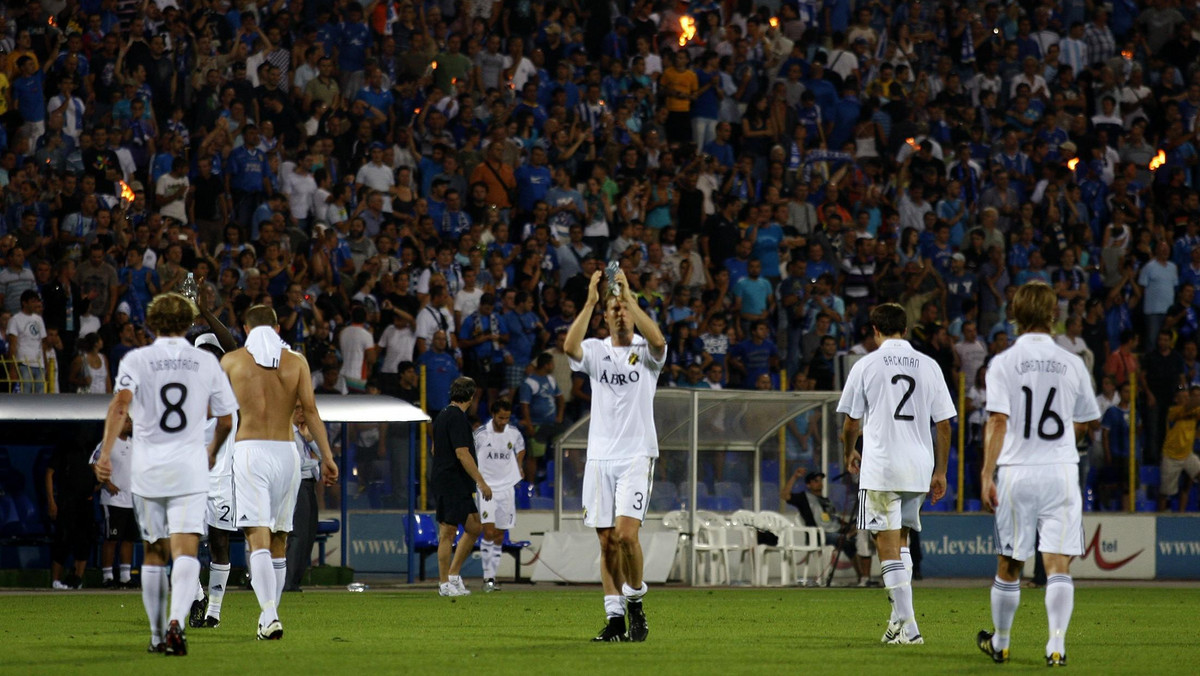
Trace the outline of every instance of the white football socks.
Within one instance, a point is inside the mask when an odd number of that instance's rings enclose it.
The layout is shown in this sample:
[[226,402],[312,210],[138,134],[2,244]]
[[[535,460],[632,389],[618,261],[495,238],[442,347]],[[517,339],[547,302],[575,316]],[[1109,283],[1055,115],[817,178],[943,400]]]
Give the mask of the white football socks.
[[151,644],[156,645],[163,643],[166,626],[166,595],[168,589],[166,571],[165,567],[144,564],[141,569],[142,597],[145,610],[150,623],[151,635]]
[[276,586],[275,591],[275,600],[276,610],[280,606],[283,592],[286,583],[287,567],[286,558],[272,558],[272,563]]
[[639,588],[635,590],[627,584],[622,584],[622,592],[623,596],[627,602],[636,602],[641,601],[644,596],[648,591],[648,585],[643,581]]
[[266,549],[260,549],[251,553],[249,561],[252,577],[252,586],[260,606],[261,612],[258,626],[263,626],[278,618],[275,600],[276,595],[275,586],[275,577],[270,552]]
[[881,562],[884,584],[890,594],[893,601],[893,612],[896,620],[904,623],[905,634],[909,637],[916,637],[919,633],[914,614],[911,584],[909,582],[909,574],[901,560],[887,560]]
[[105,567],[102,571],[102,578],[104,582],[108,582],[114,580],[113,569],[110,567]]
[[1050,655],[1056,652],[1065,656],[1065,637],[1073,610],[1074,590],[1073,581],[1069,574],[1056,574],[1048,576],[1045,598],[1045,605],[1048,617],[1049,637],[1046,647],[1046,655]]
[[[909,583],[911,584],[913,565],[909,547],[900,547],[900,561],[904,564]],[[897,615],[894,602],[891,592],[889,590],[888,597],[892,607],[891,614],[889,621],[896,621],[900,619]]]
[[1020,600],[1020,580],[1009,582],[995,577],[991,592],[991,603],[992,617],[995,631],[992,641],[993,649],[998,650],[1008,649],[1010,642],[1010,634],[1014,619]]
[[200,562],[193,556],[180,556],[175,558],[172,566],[171,581],[172,591],[169,617],[170,621],[179,621],[181,628],[185,627],[191,607],[199,582]]
[[481,562],[483,570],[483,579],[495,579],[498,561],[493,555],[494,550],[498,550],[500,547],[487,540],[483,540],[480,546],[481,552]]
[[231,564],[222,564],[212,563],[210,567],[209,585],[208,589],[209,597],[207,616],[219,619],[224,596],[230,574]]
[[624,617],[626,613],[624,604],[623,597],[619,595],[604,595],[604,606],[607,617],[611,619],[617,617]]
[[126,583],[130,582],[131,578],[131,564],[120,564],[119,568],[120,570],[120,575],[119,579],[121,583]]

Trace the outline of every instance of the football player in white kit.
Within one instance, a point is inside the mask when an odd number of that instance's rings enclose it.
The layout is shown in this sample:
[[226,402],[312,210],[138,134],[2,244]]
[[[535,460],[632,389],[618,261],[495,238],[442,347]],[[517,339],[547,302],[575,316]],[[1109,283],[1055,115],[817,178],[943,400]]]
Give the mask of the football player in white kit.
[[499,399],[491,406],[492,420],[474,431],[478,470],[489,487],[493,487],[492,500],[485,499],[481,492],[477,492],[477,503],[483,530],[481,553],[485,592],[499,591],[499,587],[495,580],[502,554],[502,547],[506,532],[514,527],[516,522],[515,495],[512,489],[521,479],[521,468],[525,453],[524,440],[519,428],[509,425],[512,413],[512,404],[506,399]]
[[[919,511],[928,491],[935,502],[945,495],[950,436],[950,419],[957,415],[942,372],[934,359],[915,350],[904,338],[907,320],[905,310],[899,304],[889,303],[875,306],[869,315],[878,349],[856,362],[849,373],[836,411],[846,414],[842,438],[846,470],[859,475],[859,500],[858,529],[874,534],[886,589],[894,607],[883,638],[884,643],[906,645],[923,644],[913,609],[911,582],[912,564],[907,545],[910,530],[921,531]],[[931,421],[937,428],[936,446],[931,436]],[[855,447],[861,433],[863,440],[861,455]]]
[[981,472],[981,497],[987,509],[994,511],[998,567],[991,591],[993,632],[979,631],[976,645],[997,663],[1009,660],[1010,632],[1020,599],[1020,575],[1025,561],[1034,556],[1035,537],[1047,571],[1045,602],[1050,635],[1045,649],[1047,666],[1066,666],[1065,636],[1073,609],[1074,587],[1069,572],[1070,559],[1085,551],[1075,438],[1099,420],[1100,413],[1087,368],[1079,357],[1058,346],[1050,334],[1058,310],[1055,290],[1041,281],[1024,283],[1012,301],[1012,314],[1021,334],[1012,347],[996,356],[988,368],[986,385],[988,396],[984,462]]
[[297,401],[322,455],[321,476],[328,485],[337,481],[338,469],[331,454],[326,431],[316,408],[311,375],[305,357],[293,351],[280,339],[278,318],[271,306],[255,305],[244,313],[244,327],[247,335],[245,347],[226,354],[221,363],[234,390],[243,394],[233,457],[233,470],[237,526],[245,532],[251,551],[248,563],[252,583],[260,608],[256,637],[263,640],[279,640],[283,635],[278,609],[286,579],[286,545],[293,523],[295,506],[301,480],[300,459],[295,446],[293,422]]
[[[94,469],[101,483],[108,480],[112,474],[111,451],[128,414],[133,420],[132,490],[135,510],[145,545],[145,560],[142,570],[142,597],[151,626],[150,651],[183,656],[188,651],[184,627],[198,582],[200,566],[196,556],[204,525],[208,488],[208,471],[232,426],[231,414],[238,408],[237,400],[215,357],[193,346],[183,336],[192,324],[197,309],[189,300],[172,292],[154,298],[147,311],[147,325],[158,335],[153,344],[129,352],[121,361],[106,421],[103,445]],[[204,454],[204,429],[210,413],[219,420],[213,438]],[[167,578],[166,563],[173,558],[170,610],[166,613]]]
[[[236,533],[232,464],[234,435],[230,434],[220,448],[214,466],[210,469],[206,519],[210,557],[210,568],[207,594],[200,588],[190,613],[189,625],[194,628],[215,628],[220,625],[223,597],[227,589],[231,567],[230,558],[230,535]],[[228,349],[236,349],[236,343],[225,327],[218,322],[219,330],[215,333],[205,333],[196,338],[195,345],[220,359]],[[211,440],[216,424],[216,418],[210,418],[206,430],[206,440]],[[238,421],[236,411],[232,418],[233,430],[237,428]]]
[[[132,423],[128,416],[109,457],[112,468],[110,479],[101,487],[100,500],[104,515],[105,540],[102,550],[103,586],[108,587],[132,585],[131,578],[134,542],[139,539],[139,531],[133,509],[133,499],[130,489],[130,470],[132,451]],[[95,447],[91,461],[92,465],[99,459],[103,442]],[[114,559],[119,560],[119,578],[114,579],[113,570]]]
[[[643,558],[638,534],[649,505],[655,458],[659,457],[653,407],[657,381],[666,359],[666,342],[657,324],[639,307],[621,271],[610,281],[603,307],[610,338],[583,340],[599,298],[600,270],[590,280],[587,302],[568,330],[564,347],[572,370],[588,374],[592,390],[591,420],[582,493],[585,526],[596,528],[600,543],[602,583],[607,624],[594,641],[644,641],[649,633],[642,602],[647,589],[643,579]],[[625,616],[628,610],[629,626],[626,633]]]

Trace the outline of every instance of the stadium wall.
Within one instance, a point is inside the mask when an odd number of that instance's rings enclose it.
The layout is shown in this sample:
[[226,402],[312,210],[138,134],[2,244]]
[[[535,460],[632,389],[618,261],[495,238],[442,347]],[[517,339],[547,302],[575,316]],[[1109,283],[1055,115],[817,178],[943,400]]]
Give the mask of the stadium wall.
[[[1084,554],[1072,564],[1072,576],[1082,579],[1200,579],[1200,518],[1193,516],[1130,515],[1091,513],[1084,515]],[[988,577],[995,573],[996,555],[993,517],[985,514],[940,515],[922,515],[921,547],[923,556],[922,571],[926,577]],[[1032,562],[1028,562],[1026,573],[1032,575]]]
[[[1072,564],[1072,575],[1081,579],[1200,579],[1200,516],[1171,516],[1091,513],[1084,515],[1084,554]],[[922,572],[926,577],[987,578],[995,574],[993,517],[986,514],[928,514],[922,516]],[[406,573],[407,559],[401,513],[365,512],[351,512],[349,539],[349,566],[364,572]],[[520,512],[516,528],[511,533],[512,540],[532,540],[533,546],[522,557],[528,563],[541,547],[542,534],[553,529],[553,513]],[[501,577],[506,578],[512,575],[512,561],[508,556],[502,558]],[[563,530],[581,530],[582,523],[569,519],[564,521]],[[436,559],[427,560],[427,572],[436,571]],[[648,519],[647,528],[661,528],[653,516]],[[478,563],[473,557],[468,564],[474,570]],[[522,574],[532,574],[532,566],[527,566]],[[1027,573],[1032,576],[1032,562],[1028,562]],[[336,559],[331,548],[330,561]]]

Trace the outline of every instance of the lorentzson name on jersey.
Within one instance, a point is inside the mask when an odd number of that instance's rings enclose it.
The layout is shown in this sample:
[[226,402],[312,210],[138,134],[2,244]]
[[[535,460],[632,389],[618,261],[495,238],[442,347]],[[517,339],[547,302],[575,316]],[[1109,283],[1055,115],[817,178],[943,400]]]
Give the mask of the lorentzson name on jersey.
[[191,359],[178,358],[172,359],[160,359],[147,362],[152,371],[157,372],[171,370],[176,371],[180,370],[191,371],[199,371],[199,362]]
[[1054,360],[1025,360],[1018,363],[1017,369],[1018,374],[1022,374],[1034,372],[1046,373],[1060,375],[1066,374],[1068,370],[1068,365],[1064,363]]
[[908,356],[895,356],[887,355],[883,357],[883,362],[885,366],[896,366],[915,369],[920,367],[920,360],[916,358]]

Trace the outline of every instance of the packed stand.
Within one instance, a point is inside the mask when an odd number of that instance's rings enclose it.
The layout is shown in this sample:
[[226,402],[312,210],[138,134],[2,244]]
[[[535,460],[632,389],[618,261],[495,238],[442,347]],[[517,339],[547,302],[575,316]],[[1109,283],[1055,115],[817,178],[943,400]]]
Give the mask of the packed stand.
[[[1017,336],[1004,310],[1017,285],[1036,278],[1053,284],[1061,300],[1061,342],[1090,363],[1106,414],[1089,448],[1097,508],[1121,508],[1129,453],[1129,385],[1137,380],[1136,458],[1162,478],[1148,495],[1189,494],[1170,483],[1200,470],[1190,448],[1200,410],[1180,388],[1200,382],[1197,356],[1200,207],[1196,122],[1200,112],[1200,13],[1173,0],[1038,3],[648,1],[274,2],[82,0],[51,16],[35,0],[0,17],[1,184],[4,190],[0,281],[9,389],[105,392],[123,354],[151,339],[142,323],[149,299],[195,275],[204,307],[239,335],[242,311],[259,302],[275,306],[284,339],[307,356],[318,393],[382,392],[417,401],[424,372],[427,410],[446,406],[450,381],[463,372],[481,383],[480,418],[499,396],[515,401],[514,417],[532,443],[527,477],[545,470],[544,444],[589,408],[588,380],[570,371],[561,343],[595,271],[616,260],[669,340],[668,387],[836,390],[852,356],[875,349],[865,318],[874,302],[898,301],[908,310],[912,342],[939,363],[953,392],[966,380],[970,478],[980,442],[986,362]],[[808,465],[821,442],[814,418],[787,426],[789,462]],[[360,442],[379,444],[380,430],[363,429]],[[597,314],[590,335],[605,331]]]

